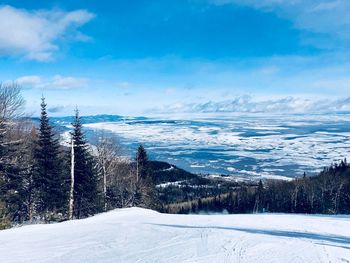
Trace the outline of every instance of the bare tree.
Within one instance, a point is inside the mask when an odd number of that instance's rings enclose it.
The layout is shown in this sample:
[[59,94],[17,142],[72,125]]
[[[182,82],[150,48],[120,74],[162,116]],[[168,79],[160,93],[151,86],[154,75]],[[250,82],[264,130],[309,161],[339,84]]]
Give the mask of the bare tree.
[[112,176],[118,174],[118,165],[121,159],[120,156],[120,151],[121,153],[120,147],[115,138],[106,138],[102,133],[98,139],[98,143],[96,149],[96,153],[97,157],[99,174],[101,175],[102,179],[102,185],[103,199],[104,211],[107,211],[107,198],[108,200],[107,192],[108,182]]
[[6,121],[15,119],[23,116],[23,112],[24,100],[21,94],[21,91],[20,86],[15,83],[8,84],[4,84],[0,83],[0,119]]
[[0,84],[0,181],[6,182],[1,187],[2,201],[5,205],[6,212],[11,220],[23,221],[26,220],[32,221],[35,208],[33,182],[34,160],[33,156],[34,152],[36,135],[33,123],[27,118],[21,118],[24,116],[23,112],[24,100],[20,92],[20,88],[16,83],[4,84]]
[[107,138],[102,134],[100,134],[95,152],[98,163],[98,167],[101,179],[101,186],[103,194],[104,210],[115,208],[145,205],[149,204],[152,197],[149,184],[145,179],[138,176],[138,168],[137,163],[123,157],[120,145],[115,138],[111,137]]
[[137,185],[136,176],[135,170],[130,161],[124,160],[119,159],[116,164],[114,168],[115,170],[112,174],[108,179],[107,183],[108,187],[109,197],[108,195],[110,205],[114,208],[115,207],[129,207],[134,206],[136,197],[136,193]]
[[9,162],[9,157],[6,152],[5,148],[12,144],[18,143],[18,140],[9,140],[9,134],[12,128],[16,125],[15,120],[18,120],[19,117],[23,116],[23,112],[24,100],[20,92],[20,88],[16,83],[8,84],[4,84],[0,83],[0,163]]

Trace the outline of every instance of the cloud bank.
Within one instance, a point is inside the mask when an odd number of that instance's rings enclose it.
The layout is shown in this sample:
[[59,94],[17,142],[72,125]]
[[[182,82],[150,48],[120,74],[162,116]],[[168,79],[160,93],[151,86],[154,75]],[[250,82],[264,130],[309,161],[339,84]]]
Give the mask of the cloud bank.
[[273,113],[277,114],[282,113],[316,113],[339,112],[350,112],[350,97],[338,99],[318,99],[314,100],[305,98],[291,97],[292,96],[271,100],[263,100],[255,98],[251,96],[246,95],[244,96],[239,96],[231,100],[219,101],[218,102],[210,101],[202,103],[190,103],[186,104],[178,103],[162,107],[154,110],[155,112],[162,113],[225,113],[231,112],[246,113]]
[[92,19],[95,15],[85,10],[77,10],[69,12],[58,10],[44,10],[28,11],[23,9],[19,9],[6,5],[0,7],[0,55],[5,56],[12,56],[21,57],[29,60],[42,61],[49,61],[54,59],[54,53],[59,50],[59,42],[68,37],[77,41],[84,41],[89,38],[77,30],[77,29]]

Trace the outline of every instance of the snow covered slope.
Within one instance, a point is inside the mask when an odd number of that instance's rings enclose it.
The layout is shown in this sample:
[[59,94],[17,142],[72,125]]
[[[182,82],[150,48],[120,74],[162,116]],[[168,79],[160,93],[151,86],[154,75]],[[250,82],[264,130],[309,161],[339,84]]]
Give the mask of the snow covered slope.
[[91,262],[95,263],[108,262],[261,262],[350,262],[350,216],[315,216],[275,214],[251,215],[167,215],[148,210],[137,208],[115,210],[86,219],[48,225],[33,225],[8,230],[0,231],[0,262]]

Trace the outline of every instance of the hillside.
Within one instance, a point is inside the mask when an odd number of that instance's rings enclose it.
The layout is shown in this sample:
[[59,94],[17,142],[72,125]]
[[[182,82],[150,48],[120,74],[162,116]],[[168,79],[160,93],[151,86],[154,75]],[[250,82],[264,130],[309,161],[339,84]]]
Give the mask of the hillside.
[[350,216],[317,216],[274,214],[236,215],[178,215],[160,214],[154,211],[137,208],[115,210],[89,218],[48,225],[32,225],[0,231],[0,253],[2,262],[144,262],[322,262],[350,262]]

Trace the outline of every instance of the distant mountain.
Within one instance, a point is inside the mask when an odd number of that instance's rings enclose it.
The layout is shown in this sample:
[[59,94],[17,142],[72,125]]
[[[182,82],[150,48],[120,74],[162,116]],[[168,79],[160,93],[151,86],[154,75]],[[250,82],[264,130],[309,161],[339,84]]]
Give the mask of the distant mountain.
[[[144,117],[130,117],[126,116],[114,115],[113,115],[102,114],[98,115],[81,116],[81,120],[82,124],[96,123],[105,122],[114,122],[126,120],[144,120],[148,118]],[[68,125],[72,122],[73,118],[73,116],[64,116],[62,117],[52,117],[50,118],[52,123],[62,125]],[[35,117],[31,119],[35,122],[39,122],[39,117]]]

